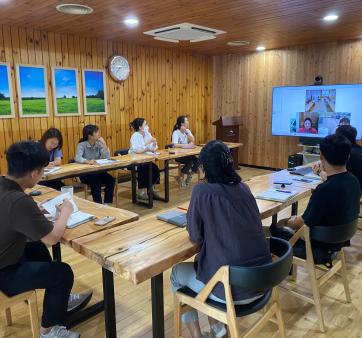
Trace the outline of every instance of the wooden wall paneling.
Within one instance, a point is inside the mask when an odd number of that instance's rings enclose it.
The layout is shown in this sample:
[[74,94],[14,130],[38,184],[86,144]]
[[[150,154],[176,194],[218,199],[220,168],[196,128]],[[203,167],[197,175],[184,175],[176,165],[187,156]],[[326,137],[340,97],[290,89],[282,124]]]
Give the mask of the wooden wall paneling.
[[362,52],[362,41],[343,41],[315,45],[292,47],[285,49],[267,51],[263,53],[253,53],[245,55],[219,56],[213,58],[214,69],[212,85],[214,96],[212,117],[217,118],[219,114],[226,115],[239,115],[243,117],[244,125],[241,131],[241,140],[244,144],[240,151],[241,155],[240,161],[244,163],[277,168],[287,166],[287,157],[301,149],[297,147],[298,139],[289,137],[272,137],[271,130],[272,91],[273,86],[309,85],[313,84],[314,77],[319,74],[323,75],[325,84],[362,83],[360,56]]
[[166,101],[165,110],[163,114],[162,123],[163,123],[162,128],[163,132],[162,147],[167,143],[171,142],[170,138],[172,128],[171,127],[174,122],[175,118],[175,114],[173,113],[172,104],[172,76],[173,68],[172,57],[172,53],[171,49],[167,49],[165,57],[166,57],[166,80],[165,84],[166,94]]
[[[207,111],[208,101],[204,96],[212,74],[212,58],[205,56],[195,56],[176,50],[165,48],[151,48],[115,41],[100,40],[64,34],[7,26],[0,26],[0,60],[10,64],[16,114],[16,118],[0,120],[0,173],[6,172],[5,150],[12,142],[24,139],[39,139],[46,129],[53,126],[61,130],[64,138],[64,162],[74,157],[74,153],[84,125],[90,123],[99,124],[102,133],[113,151],[122,147],[128,147],[130,138],[129,123],[135,117],[144,116],[150,124],[153,135],[157,137],[161,147],[170,142],[171,132],[177,116],[181,114],[190,114],[193,131],[197,134],[198,142],[204,142],[207,134],[206,130],[210,131],[210,126],[201,126],[210,112]],[[126,56],[131,66],[130,78],[120,85],[115,82],[106,74],[107,104],[108,116],[84,116],[83,81],[81,74],[82,69],[105,69],[109,56],[117,52]],[[37,64],[46,66],[49,109],[49,118],[19,118],[17,88],[14,68],[15,64]],[[50,69],[54,66],[59,66],[77,68],[80,90],[81,116],[58,117],[54,116],[53,102],[52,73]]]

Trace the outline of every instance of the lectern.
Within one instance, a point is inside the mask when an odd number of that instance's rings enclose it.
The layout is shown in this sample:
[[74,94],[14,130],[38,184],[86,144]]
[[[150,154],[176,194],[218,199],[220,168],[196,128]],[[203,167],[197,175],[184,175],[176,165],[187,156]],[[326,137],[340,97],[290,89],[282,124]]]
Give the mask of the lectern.
[[[242,118],[239,116],[223,116],[216,120],[212,124],[216,126],[216,139],[221,140],[225,142],[232,142],[236,143],[240,142],[239,136],[239,128],[242,123]],[[232,152],[234,161],[234,169],[238,169],[238,149],[234,149]]]

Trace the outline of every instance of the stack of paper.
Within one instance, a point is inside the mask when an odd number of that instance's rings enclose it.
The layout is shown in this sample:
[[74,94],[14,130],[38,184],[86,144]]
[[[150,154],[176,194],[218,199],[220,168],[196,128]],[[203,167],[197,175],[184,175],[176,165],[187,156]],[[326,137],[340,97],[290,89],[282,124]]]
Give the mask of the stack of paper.
[[267,190],[262,192],[255,197],[258,199],[260,199],[273,201],[280,202],[282,203],[287,201],[292,197],[296,195],[298,193],[295,191],[282,190],[274,189],[269,189]]
[[80,211],[69,193],[64,193],[45,203],[41,206],[50,214],[52,220],[56,220],[57,206],[62,204],[65,199],[68,199],[72,203],[73,207],[73,212],[68,219],[67,224],[67,228],[73,228],[79,225],[87,222],[94,219],[94,215],[93,215]]

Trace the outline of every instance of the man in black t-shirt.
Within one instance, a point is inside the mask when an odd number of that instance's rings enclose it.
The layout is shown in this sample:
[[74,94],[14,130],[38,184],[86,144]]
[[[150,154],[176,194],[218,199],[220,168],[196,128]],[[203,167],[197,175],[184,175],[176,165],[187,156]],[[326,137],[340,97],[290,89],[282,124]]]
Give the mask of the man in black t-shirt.
[[362,147],[356,143],[357,133],[357,129],[352,126],[348,125],[342,125],[336,130],[336,134],[342,135],[350,141],[352,145],[350,156],[346,166],[347,170],[353,174],[358,180],[362,191]]
[[24,192],[27,188],[32,188],[37,184],[44,174],[44,168],[49,164],[49,154],[40,143],[29,141],[13,144],[8,150],[6,155],[8,170],[6,177],[0,177],[0,217],[1,221],[0,232],[0,290],[10,297],[33,289],[45,289],[42,321],[40,331],[40,338],[78,338],[80,334],[69,331],[64,327],[66,320],[68,302],[73,283],[73,273],[69,265],[64,263],[51,261],[45,245],[53,245],[59,242],[64,232],[69,217],[73,211],[73,206],[69,200],[65,200],[58,210],[58,217],[54,224],[47,219],[40,208],[29,195]]
[[[321,166],[327,177],[325,182],[321,183],[315,190],[310,199],[307,207],[302,216],[292,216],[291,218],[282,220],[278,223],[278,226],[286,226],[295,230],[300,228],[304,224],[310,227],[317,226],[332,226],[346,224],[351,222],[358,218],[361,192],[359,183],[355,176],[348,172],[346,168],[346,164],[350,154],[351,148],[350,140],[339,134],[328,136],[321,141],[320,146],[321,156]],[[345,243],[335,244],[324,243],[312,241],[312,249],[315,256],[319,252],[337,251]],[[271,228],[271,233],[278,236],[276,229]]]

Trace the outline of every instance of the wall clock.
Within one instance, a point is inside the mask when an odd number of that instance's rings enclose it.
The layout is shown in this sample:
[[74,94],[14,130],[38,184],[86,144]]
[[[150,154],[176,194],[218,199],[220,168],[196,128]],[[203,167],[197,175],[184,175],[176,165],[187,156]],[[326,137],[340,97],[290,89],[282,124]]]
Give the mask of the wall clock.
[[129,77],[130,71],[130,67],[128,62],[127,59],[122,56],[118,55],[113,55],[109,60],[108,64],[108,68],[110,75],[115,81],[120,82],[124,81]]

